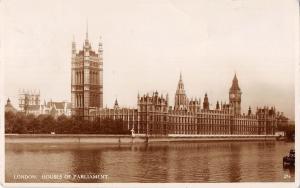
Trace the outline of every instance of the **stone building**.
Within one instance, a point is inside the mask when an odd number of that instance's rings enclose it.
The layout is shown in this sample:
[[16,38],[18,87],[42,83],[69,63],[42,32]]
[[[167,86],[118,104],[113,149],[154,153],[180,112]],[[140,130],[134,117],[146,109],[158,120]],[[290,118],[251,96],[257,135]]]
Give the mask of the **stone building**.
[[229,102],[223,104],[218,102],[212,110],[207,93],[205,93],[204,99],[202,104],[200,99],[195,98],[189,99],[186,94],[181,73],[175,95],[174,108],[169,103],[169,95],[159,95],[157,91],[151,94],[146,94],[142,96],[138,95],[137,100],[137,108],[120,108],[117,99],[113,108],[103,108],[103,57],[102,43],[99,42],[98,53],[92,50],[91,45],[88,39],[88,32],[86,32],[86,38],[82,50],[77,52],[75,41],[72,44],[71,92],[72,100],[72,115],[78,116],[88,120],[102,119],[109,118],[114,120],[118,119],[123,121],[123,128],[130,130],[134,129],[135,133],[139,134],[154,135],[185,134],[194,135],[209,135],[213,134],[226,135],[273,135],[276,129],[277,123],[284,123],[282,116],[279,116],[274,107],[267,107],[257,108],[254,114],[249,106],[248,114],[241,114],[241,105],[242,93],[235,73],[229,92]]
[[138,110],[133,108],[121,108],[119,107],[117,99],[116,99],[114,104],[114,108],[110,108],[112,109],[105,107],[106,108],[92,109],[90,111],[90,120],[94,120],[97,118],[103,119],[122,120],[123,122],[123,129],[130,130],[134,127],[137,131],[138,129],[138,121],[139,123],[138,117]]
[[44,102],[44,104],[41,108],[41,113],[43,114],[47,114],[53,116],[55,118],[56,118],[62,115],[69,116],[71,116],[71,104],[72,103],[63,101],[61,102],[55,102],[51,100],[52,101],[46,102],[48,103]]
[[41,115],[50,115],[54,117],[55,118],[61,115],[70,116],[71,116],[71,104],[70,102],[62,101],[59,102],[50,100],[49,102],[44,101],[44,103],[40,103],[40,92],[36,92],[28,91],[23,90],[19,95],[19,102],[20,112],[22,112],[26,114],[32,114],[36,116]]
[[[141,97],[138,96],[138,129],[135,128],[136,131],[137,129],[137,133],[158,134],[167,134],[168,132],[168,120],[169,112],[174,110],[169,108],[169,103],[168,94],[164,97],[162,94],[160,97],[157,91],[150,96],[148,94]],[[187,101],[182,101],[185,103],[181,103],[177,104],[175,100],[175,105],[181,105],[177,107],[179,108],[178,109],[186,110],[187,106]],[[179,102],[181,102],[180,99]]]
[[92,115],[88,114],[95,109],[99,109],[103,108],[103,61],[102,56],[103,52],[102,48],[102,44],[100,41],[98,48],[98,53],[92,50],[91,44],[88,39],[88,30],[86,33],[86,38],[82,50],[76,51],[76,46],[75,41],[72,42],[71,79],[72,116],[74,115],[87,119]]
[[136,134],[151,135],[274,135],[278,123],[282,123],[283,115],[278,113],[274,107],[267,107],[257,108],[254,114],[249,106],[248,114],[241,114],[241,91],[238,84],[238,80],[235,74],[231,87],[229,90],[229,103],[222,104],[217,103],[214,109],[210,109],[208,95],[205,93],[203,104],[201,109],[201,103],[200,99],[193,99],[189,100],[185,93],[181,74],[175,96],[174,108],[170,107],[168,93],[164,96],[155,91],[151,95],[147,94],[142,96],[138,95],[137,100],[137,109],[120,108],[117,101],[116,101],[113,109],[97,109],[93,112],[94,116],[102,119],[107,118],[116,119],[120,119],[124,121],[123,128],[130,130],[133,128]]
[[32,113],[35,114],[35,111],[39,110],[40,106],[40,92],[26,90],[24,89],[21,91],[19,91],[19,105],[20,111],[26,113],[24,114],[28,114]]

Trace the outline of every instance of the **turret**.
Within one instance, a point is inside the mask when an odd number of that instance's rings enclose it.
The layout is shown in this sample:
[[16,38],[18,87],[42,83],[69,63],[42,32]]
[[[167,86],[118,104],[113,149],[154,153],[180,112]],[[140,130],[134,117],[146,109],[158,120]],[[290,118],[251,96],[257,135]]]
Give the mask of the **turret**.
[[7,105],[11,105],[11,102],[9,98],[7,100]]
[[166,101],[168,105],[169,102],[169,96],[167,92],[166,97]]
[[218,101],[217,100],[216,109],[216,110],[220,110],[220,106]]
[[72,57],[75,57],[76,55],[76,46],[75,39],[73,36],[72,47]]
[[205,110],[209,110],[209,103],[207,93],[205,93],[205,95],[203,105],[203,109]]
[[249,117],[252,113],[252,111],[250,106],[249,105],[248,113]]
[[119,107],[118,102],[116,97],[114,105],[114,109],[119,109]]
[[100,37],[98,48],[98,55],[101,59],[102,57],[103,51],[102,38]]

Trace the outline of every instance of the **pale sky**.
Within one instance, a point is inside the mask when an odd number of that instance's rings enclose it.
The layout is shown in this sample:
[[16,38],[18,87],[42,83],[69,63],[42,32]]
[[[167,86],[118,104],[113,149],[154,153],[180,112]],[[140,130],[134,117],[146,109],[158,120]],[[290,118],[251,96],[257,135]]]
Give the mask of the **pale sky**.
[[271,105],[282,111],[290,118],[294,118],[294,68],[297,60],[298,22],[298,1],[294,0],[158,0],[110,0],[105,1],[53,0],[49,1],[31,0],[11,0],[2,2],[4,19],[3,40],[3,49],[5,70],[4,81],[5,96],[10,98],[16,107],[18,103],[18,88],[41,90],[41,100],[70,101],[70,92],[71,43],[74,35],[77,46],[80,50],[84,41],[87,19],[89,28],[89,38],[93,49],[97,50],[98,43],[101,35],[104,49],[104,106],[112,107],[116,97],[120,106],[136,107],[138,91],[141,95],[147,92],[151,93],[156,90],[164,94],[169,93],[171,105],[174,106],[174,96],[181,70],[188,97],[199,97],[203,100],[206,91],[213,109],[217,100],[228,102],[228,93],[235,71],[237,75],[242,93],[242,111],[246,113],[250,105],[254,110],[258,106]]

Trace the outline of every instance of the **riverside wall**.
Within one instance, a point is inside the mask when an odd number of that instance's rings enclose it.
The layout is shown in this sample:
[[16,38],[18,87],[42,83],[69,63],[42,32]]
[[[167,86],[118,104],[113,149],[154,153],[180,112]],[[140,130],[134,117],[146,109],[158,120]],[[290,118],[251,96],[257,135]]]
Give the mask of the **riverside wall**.
[[77,134],[69,134],[71,135],[63,134],[9,134],[5,134],[5,143],[36,143],[71,144],[123,144],[142,143],[165,142],[197,142],[220,141],[259,141],[276,140],[276,135],[180,135],[156,136],[136,135],[134,137],[130,135],[103,135],[83,134],[85,135]]

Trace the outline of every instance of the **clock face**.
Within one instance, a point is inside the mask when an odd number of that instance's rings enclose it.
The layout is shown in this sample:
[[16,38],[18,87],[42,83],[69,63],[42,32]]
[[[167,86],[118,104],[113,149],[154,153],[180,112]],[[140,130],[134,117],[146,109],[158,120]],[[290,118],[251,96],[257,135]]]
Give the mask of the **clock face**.
[[235,94],[231,94],[230,97],[233,98],[235,97]]

